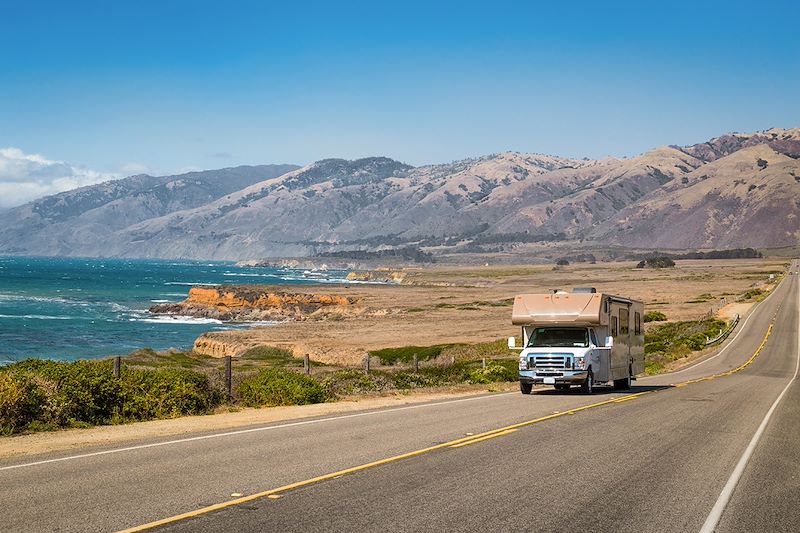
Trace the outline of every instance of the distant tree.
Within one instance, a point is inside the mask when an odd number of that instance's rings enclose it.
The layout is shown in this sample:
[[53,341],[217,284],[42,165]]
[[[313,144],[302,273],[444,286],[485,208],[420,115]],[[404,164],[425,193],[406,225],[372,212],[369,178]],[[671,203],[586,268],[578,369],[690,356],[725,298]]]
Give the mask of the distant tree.
[[657,311],[653,311],[645,313],[644,318],[644,323],[662,321],[666,321],[667,317],[664,313]]
[[567,266],[569,265],[569,261],[568,260],[564,258],[561,258],[556,261],[556,265],[561,266]]
[[659,257],[654,257],[642,260],[638,263],[636,268],[669,268],[675,266],[675,262],[671,258],[664,256]]

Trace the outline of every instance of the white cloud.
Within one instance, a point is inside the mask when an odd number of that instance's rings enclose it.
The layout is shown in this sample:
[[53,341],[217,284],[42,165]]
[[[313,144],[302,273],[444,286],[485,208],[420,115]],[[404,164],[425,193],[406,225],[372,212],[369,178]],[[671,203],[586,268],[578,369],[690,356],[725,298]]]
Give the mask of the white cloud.
[[0,148],[0,207],[9,207],[19,205],[40,197],[121,177],[116,174],[98,172],[61,161],[49,160],[39,154],[26,154],[18,148]]

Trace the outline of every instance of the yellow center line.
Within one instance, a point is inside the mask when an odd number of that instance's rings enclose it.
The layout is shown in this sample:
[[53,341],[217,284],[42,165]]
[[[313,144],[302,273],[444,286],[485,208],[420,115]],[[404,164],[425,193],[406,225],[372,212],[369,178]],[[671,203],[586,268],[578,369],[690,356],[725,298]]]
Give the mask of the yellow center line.
[[[123,530],[118,533],[130,533],[144,531],[174,523],[263,498],[277,499],[281,493],[395,462],[421,455],[445,448],[456,448],[510,434],[523,427],[611,404],[633,400],[641,396],[667,389],[657,389],[635,393],[583,406],[518,423],[470,436],[457,439],[337,471],[250,495],[241,497]],[[729,371],[670,385],[670,387],[683,387],[697,382],[707,381],[734,374],[749,366],[763,350],[773,330],[771,323],[762,342],[753,355],[743,364]]]
[[518,431],[518,429],[508,429],[506,430],[487,435],[482,437],[457,444],[451,445],[450,448],[458,448],[462,447],[479,442],[498,437],[510,434],[514,432]]

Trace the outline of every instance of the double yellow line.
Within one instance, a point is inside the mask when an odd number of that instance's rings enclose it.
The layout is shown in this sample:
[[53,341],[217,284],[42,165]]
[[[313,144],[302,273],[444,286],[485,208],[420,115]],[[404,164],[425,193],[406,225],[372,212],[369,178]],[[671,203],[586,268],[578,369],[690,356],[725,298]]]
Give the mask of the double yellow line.
[[771,335],[773,330],[773,324],[770,324],[767,330],[766,335],[757,349],[750,358],[741,365],[728,371],[690,380],[676,384],[670,385],[673,387],[683,387],[691,384],[715,379],[726,376],[729,376],[739,372],[754,362],[757,357],[758,357],[765,347],[768,339]]
[[[386,458],[286,485],[265,491],[219,503],[124,530],[119,533],[130,533],[144,531],[203,515],[263,498],[278,499],[282,493],[369,469],[421,455],[445,448],[457,449],[462,447],[511,434],[524,427],[565,416],[611,404],[631,401],[644,395],[654,393],[665,389],[654,389],[611,399],[555,413],[534,419],[492,430]],[[670,387],[681,387],[704,381],[708,381],[737,373],[751,364],[763,350],[773,330],[771,323],[763,340],[753,355],[743,364],[729,371],[672,385]]]

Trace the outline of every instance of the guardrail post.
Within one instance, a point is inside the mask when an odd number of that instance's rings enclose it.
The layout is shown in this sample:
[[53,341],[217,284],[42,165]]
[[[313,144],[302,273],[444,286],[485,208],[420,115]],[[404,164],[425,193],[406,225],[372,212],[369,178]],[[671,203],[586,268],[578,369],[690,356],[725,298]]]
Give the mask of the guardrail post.
[[484,358],[486,357],[482,358],[482,368],[485,369],[486,367],[486,358]]
[[113,374],[115,378],[120,378],[121,372],[121,356],[117,356],[114,358],[113,367]]
[[303,362],[304,362],[304,372],[306,375],[310,375],[310,359],[309,354],[305,354]]
[[232,356],[225,356],[225,379],[227,398],[229,403],[232,399]]

